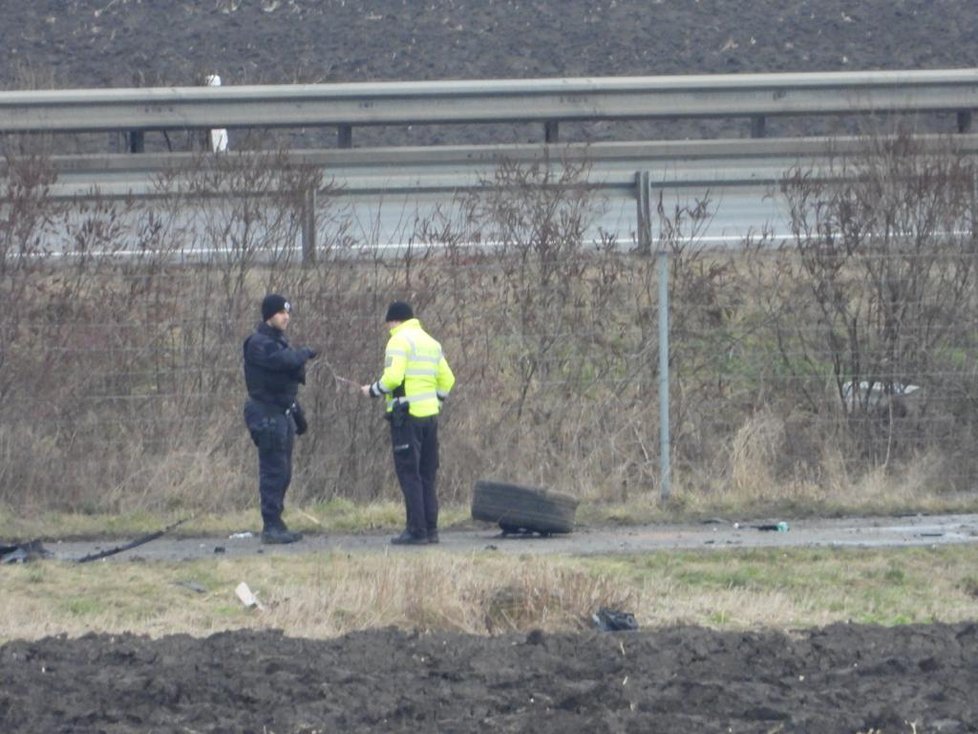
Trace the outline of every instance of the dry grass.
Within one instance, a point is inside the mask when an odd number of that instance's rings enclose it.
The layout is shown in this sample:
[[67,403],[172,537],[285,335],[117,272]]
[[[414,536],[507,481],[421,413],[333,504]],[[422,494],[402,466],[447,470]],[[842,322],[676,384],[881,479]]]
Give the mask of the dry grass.
[[768,411],[762,411],[748,418],[735,434],[730,454],[731,480],[731,489],[746,500],[759,499],[770,496],[770,489],[778,483],[774,473],[776,458],[782,447],[785,429],[784,420]]
[[[800,628],[844,621],[890,624],[974,619],[978,612],[978,548],[970,545],[932,549],[878,550],[762,550],[726,552],[687,552],[611,558],[502,558],[488,554],[460,556],[434,550],[409,555],[367,554],[354,556],[343,553],[172,564],[107,562],[80,566],[58,562],[40,562],[6,568],[0,640],[126,631],[153,636],[181,633],[201,636],[233,628],[277,628],[292,636],[325,638],[356,630],[384,627],[493,634],[516,630],[578,630],[590,626],[590,615],[602,605],[634,612],[642,627],[693,624],[725,629],[759,627]],[[245,609],[233,591],[244,580],[263,604],[263,609]]]

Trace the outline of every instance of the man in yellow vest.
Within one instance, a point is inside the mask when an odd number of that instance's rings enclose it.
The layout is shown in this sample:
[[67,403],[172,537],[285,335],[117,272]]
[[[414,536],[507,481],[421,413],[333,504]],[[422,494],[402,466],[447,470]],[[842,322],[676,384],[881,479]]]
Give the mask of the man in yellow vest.
[[438,454],[437,416],[455,381],[455,377],[443,354],[441,344],[425,332],[409,304],[402,301],[394,301],[388,308],[385,319],[390,335],[385,352],[385,367],[381,378],[372,384],[360,386],[363,396],[386,397],[386,418],[390,421],[394,466],[404,497],[406,513],[406,530],[390,540],[394,545],[419,545],[438,542],[438,503],[436,491],[436,475],[439,463]]

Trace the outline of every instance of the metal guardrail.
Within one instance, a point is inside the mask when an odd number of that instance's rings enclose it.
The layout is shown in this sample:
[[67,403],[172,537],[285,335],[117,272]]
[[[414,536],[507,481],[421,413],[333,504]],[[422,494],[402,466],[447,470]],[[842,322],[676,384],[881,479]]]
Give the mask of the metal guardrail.
[[[830,159],[866,153],[867,140],[859,138],[761,139],[548,145],[544,144],[355,149],[295,150],[270,155],[262,152],[79,155],[51,157],[44,162],[52,166],[57,178],[48,186],[46,195],[56,200],[129,199],[155,200],[184,195],[222,197],[248,194],[241,190],[204,193],[189,183],[211,166],[231,164],[254,165],[254,156],[265,165],[310,166],[322,173],[331,197],[393,200],[432,195],[449,200],[456,194],[500,185],[494,174],[499,165],[544,166],[553,174],[570,165],[581,170],[579,181],[605,196],[636,203],[637,233],[648,233],[652,198],[663,192],[717,190],[763,192],[778,183],[793,165],[820,176]],[[318,190],[288,191],[302,197],[303,252],[314,253]],[[915,140],[922,146],[945,152],[950,144],[964,155],[978,155],[978,134],[920,137]],[[6,167],[17,162],[0,160],[0,179],[7,174]],[[266,195],[276,192],[266,189],[254,193]]]
[[337,126],[340,147],[350,147],[354,126],[518,122],[543,122],[546,142],[557,142],[559,122],[576,121],[724,117],[751,117],[753,137],[763,137],[765,117],[776,115],[813,115],[935,111],[957,113],[959,132],[970,130],[972,110],[978,107],[978,69],[584,78],[353,83],[297,85],[0,91],[0,132],[79,132],[262,127],[298,127]]
[[[485,187],[492,182],[494,171],[504,163],[522,166],[543,164],[556,171],[568,166],[586,168],[586,178],[592,189],[630,191],[635,187],[635,171],[648,171],[652,187],[737,186],[775,184],[791,166],[801,164],[817,171],[829,158],[865,152],[866,140],[853,137],[568,144],[543,144],[304,150],[285,151],[281,158],[286,164],[311,166],[321,171],[331,186],[331,195],[345,196],[446,194]],[[230,156],[248,160],[248,152],[233,152],[225,154],[173,153],[53,156],[48,160],[57,176],[48,193],[55,199],[99,197],[106,198],[170,196],[184,176]],[[978,133],[953,136],[955,148],[965,154],[978,154]],[[947,146],[947,138],[936,136],[917,138],[921,145]],[[157,183],[165,173],[171,180],[169,187],[161,188]],[[6,162],[0,159],[0,176],[6,175]]]

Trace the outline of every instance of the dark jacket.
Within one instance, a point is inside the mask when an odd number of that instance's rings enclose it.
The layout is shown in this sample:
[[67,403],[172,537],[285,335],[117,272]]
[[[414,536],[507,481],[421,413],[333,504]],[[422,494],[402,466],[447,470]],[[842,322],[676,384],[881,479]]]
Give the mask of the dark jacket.
[[305,383],[305,362],[315,354],[309,347],[291,348],[283,332],[262,322],[253,334],[246,339],[243,346],[244,374],[249,397],[261,403],[287,410],[295,403],[299,385]]

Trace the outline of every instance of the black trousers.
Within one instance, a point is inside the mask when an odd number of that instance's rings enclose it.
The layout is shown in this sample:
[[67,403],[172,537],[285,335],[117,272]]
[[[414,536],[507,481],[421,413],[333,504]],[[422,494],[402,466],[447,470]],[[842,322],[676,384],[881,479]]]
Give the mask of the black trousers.
[[245,421],[254,442],[258,448],[259,470],[259,489],[260,509],[265,529],[283,527],[282,516],[284,508],[284,498],[292,478],[292,460],[295,432],[295,424],[291,416],[278,409],[248,399],[244,408]]
[[424,537],[438,527],[438,503],[436,489],[436,476],[439,463],[438,429],[436,416],[421,418],[407,416],[400,425],[391,424],[391,436],[395,471],[404,497],[407,530],[417,537]]

